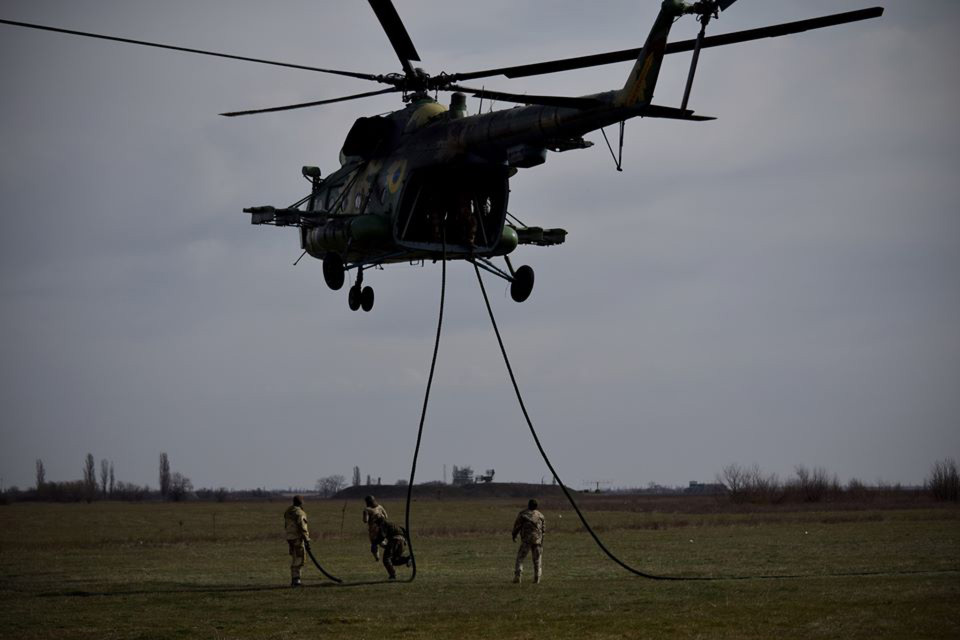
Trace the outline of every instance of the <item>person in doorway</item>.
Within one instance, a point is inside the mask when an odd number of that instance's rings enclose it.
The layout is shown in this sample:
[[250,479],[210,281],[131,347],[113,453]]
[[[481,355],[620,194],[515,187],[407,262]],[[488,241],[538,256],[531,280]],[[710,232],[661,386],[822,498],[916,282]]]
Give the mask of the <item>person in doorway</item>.
[[286,537],[291,558],[291,586],[298,587],[302,585],[301,579],[302,569],[305,562],[305,545],[309,543],[309,533],[306,513],[303,509],[303,499],[299,494],[293,497],[292,504],[284,513],[284,525]]
[[512,531],[512,538],[515,543],[519,534],[521,540],[521,544],[517,554],[515,565],[514,583],[521,583],[523,561],[528,553],[532,553],[533,568],[534,576],[533,581],[536,585],[541,581],[542,569],[542,557],[543,539],[545,531],[545,519],[543,515],[538,509],[538,503],[536,499],[529,499],[528,508],[520,512],[515,521]]
[[379,505],[373,495],[367,495],[364,499],[366,504],[362,516],[363,522],[367,524],[370,543],[370,549],[371,553],[374,557],[375,561],[380,559],[379,553],[380,545],[380,535],[379,520],[386,520],[388,516],[383,506]]

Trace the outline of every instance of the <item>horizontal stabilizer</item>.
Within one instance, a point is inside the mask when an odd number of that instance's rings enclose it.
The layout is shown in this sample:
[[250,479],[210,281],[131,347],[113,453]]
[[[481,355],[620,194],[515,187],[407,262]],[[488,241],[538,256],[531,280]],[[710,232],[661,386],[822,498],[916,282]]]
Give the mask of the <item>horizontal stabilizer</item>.
[[641,111],[640,116],[645,117],[671,119],[693,121],[708,121],[715,120],[715,117],[695,115],[693,110],[684,110],[677,108],[655,105],[649,105]]

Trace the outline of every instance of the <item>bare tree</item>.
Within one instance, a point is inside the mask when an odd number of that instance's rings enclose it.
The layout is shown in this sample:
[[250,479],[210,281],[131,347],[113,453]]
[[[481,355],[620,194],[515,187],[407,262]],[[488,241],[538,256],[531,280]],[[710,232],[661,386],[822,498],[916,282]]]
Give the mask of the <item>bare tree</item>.
[[170,490],[171,482],[171,474],[169,460],[167,453],[161,452],[159,460],[159,485],[161,497],[166,498]]
[[723,468],[722,472],[717,477],[717,481],[725,486],[732,500],[736,502],[741,501],[745,499],[745,491],[748,481],[748,472],[739,465],[735,463],[731,463]]
[[41,490],[45,482],[45,468],[43,463],[41,459],[36,459],[35,463],[36,469],[36,487],[39,492]]
[[108,493],[109,466],[109,462],[105,459],[101,459],[100,468],[100,484],[102,496],[105,500]]
[[193,491],[193,486],[191,480],[178,472],[174,472],[170,478],[169,491],[168,495],[171,500],[176,501],[186,500]]
[[772,504],[781,502],[783,499],[783,486],[777,473],[765,474],[756,462],[749,471],[748,482],[748,487],[751,501],[758,503],[768,503]]
[[318,494],[322,497],[329,497],[335,494],[345,486],[346,481],[343,475],[330,475],[317,480],[315,488]]
[[821,467],[816,467],[811,470],[803,465],[796,465],[795,470],[797,478],[786,482],[784,487],[789,494],[793,494],[794,498],[804,502],[818,502],[824,500],[831,492],[834,496],[841,491],[835,475],[832,479],[827,470]]
[[352,486],[360,486],[361,482],[361,476],[359,467],[355,466],[353,469],[353,473]]
[[115,483],[114,466],[112,460],[109,466],[109,493],[111,497],[113,496],[115,487]]
[[96,495],[97,485],[95,463],[93,455],[89,452],[86,456],[83,473],[83,487],[84,497],[88,503],[92,501]]
[[952,501],[956,502],[960,496],[960,476],[956,462],[952,458],[948,458],[941,461],[936,461],[932,467],[930,475],[926,483],[928,488],[936,500]]

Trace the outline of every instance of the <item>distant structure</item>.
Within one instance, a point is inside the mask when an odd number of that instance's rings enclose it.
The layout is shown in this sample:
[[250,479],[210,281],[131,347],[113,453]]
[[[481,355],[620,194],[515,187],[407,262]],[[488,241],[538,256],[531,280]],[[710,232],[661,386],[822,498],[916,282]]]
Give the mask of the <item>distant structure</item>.
[[459,467],[454,465],[452,469],[452,484],[455,486],[460,486],[473,483],[473,472],[472,467],[468,466],[464,467]]
[[488,469],[484,474],[478,475],[475,479],[475,483],[492,483],[494,477],[495,471],[494,469]]
[[725,484],[715,483],[703,483],[696,481],[690,481],[688,487],[682,491],[683,493],[689,495],[721,495],[727,492]]
[[601,493],[601,487],[609,487],[612,485],[612,481],[608,480],[586,480],[582,482],[585,485],[595,485],[595,493]]

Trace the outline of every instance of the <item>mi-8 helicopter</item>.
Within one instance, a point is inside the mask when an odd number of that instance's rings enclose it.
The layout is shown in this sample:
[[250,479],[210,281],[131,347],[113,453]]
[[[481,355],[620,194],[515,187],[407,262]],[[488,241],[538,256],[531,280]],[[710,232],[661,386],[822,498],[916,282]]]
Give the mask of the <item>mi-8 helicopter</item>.
[[[566,230],[525,226],[508,212],[509,181],[519,170],[544,164],[548,151],[561,152],[592,146],[583,135],[639,116],[694,121],[713,120],[687,108],[701,49],[779,36],[879,17],[884,11],[879,7],[707,37],[706,27],[737,0],[664,0],[642,48],[465,73],[431,74],[412,64],[421,59],[391,0],[368,0],[398,57],[403,72],[380,75],[291,64],[24,23],[0,20],[4,24],[346,76],[389,85],[385,89],[312,102],[221,114],[237,116],[310,107],[389,93],[399,93],[407,106],[386,115],[358,118],[348,133],[341,150],[340,167],[325,178],[318,167],[303,167],[302,172],[312,183],[311,193],[289,207],[258,206],[245,209],[253,224],[298,227],[302,251],[322,261],[325,282],[333,291],[343,288],[348,270],[358,272],[347,296],[350,309],[369,311],[374,305],[373,288],[364,285],[364,271],[384,264],[430,260],[466,260],[510,282],[511,297],[519,303],[529,298],[534,284],[534,271],[527,265],[515,269],[508,256],[521,244],[548,246],[564,243]],[[579,97],[516,94],[464,86],[458,83],[500,75],[512,79],[633,60],[633,66],[622,88]],[[693,51],[681,106],[677,108],[652,103],[664,55]],[[673,22],[689,14],[702,25],[696,39],[667,43]],[[525,105],[469,116],[466,108],[466,96]],[[440,91],[453,92],[448,106],[436,100]],[[493,262],[503,256],[505,269]]]

